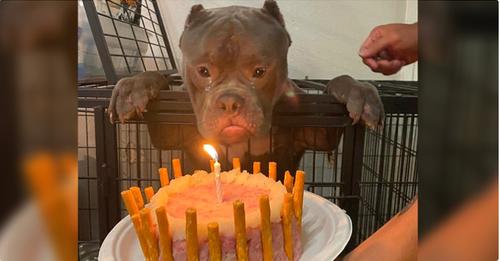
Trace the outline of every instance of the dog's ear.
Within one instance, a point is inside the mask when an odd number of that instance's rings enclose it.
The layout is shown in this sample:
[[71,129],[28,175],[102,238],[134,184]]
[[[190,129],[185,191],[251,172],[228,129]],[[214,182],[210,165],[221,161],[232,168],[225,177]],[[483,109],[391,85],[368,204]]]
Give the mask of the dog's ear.
[[189,28],[199,15],[204,9],[203,5],[199,4],[191,6],[191,10],[186,20],[184,28]]
[[[269,14],[278,21],[279,24],[285,28],[285,24],[284,19],[275,0],[266,0],[262,9]],[[285,29],[289,42],[289,46],[290,46],[292,42],[289,34],[286,29]]]
[[285,27],[285,23],[283,17],[275,0],[266,0],[262,9],[268,13],[273,17],[284,27]]

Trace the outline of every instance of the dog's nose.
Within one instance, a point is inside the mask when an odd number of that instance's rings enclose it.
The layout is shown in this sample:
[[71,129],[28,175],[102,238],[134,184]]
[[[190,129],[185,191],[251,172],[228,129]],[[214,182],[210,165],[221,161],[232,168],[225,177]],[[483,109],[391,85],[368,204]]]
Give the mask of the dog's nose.
[[217,104],[217,108],[224,112],[234,114],[238,113],[243,105],[244,105],[244,99],[241,97],[237,95],[233,94],[224,94],[219,97],[216,104]]

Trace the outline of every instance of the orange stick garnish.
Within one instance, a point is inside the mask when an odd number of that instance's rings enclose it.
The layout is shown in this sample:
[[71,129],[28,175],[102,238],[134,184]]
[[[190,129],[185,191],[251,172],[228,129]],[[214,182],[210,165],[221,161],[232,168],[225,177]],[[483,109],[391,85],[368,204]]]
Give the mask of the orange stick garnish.
[[287,191],[287,192],[292,193],[293,187],[293,178],[288,170],[287,172],[286,170],[284,180],[284,185]]
[[273,179],[275,182],[277,178],[276,174],[277,172],[277,163],[275,162],[269,162],[269,178]]
[[148,246],[148,252],[150,256],[151,260],[158,260],[159,257],[157,240],[154,233],[152,224],[153,224],[151,212],[152,211],[148,208],[144,208],[140,210],[140,216],[141,220],[142,230],[145,236]]
[[131,191],[130,190],[126,190],[121,192],[122,199],[127,210],[130,216],[134,216],[134,215],[139,213],[139,210],[137,204]]
[[198,246],[197,223],[197,214],[196,209],[192,208],[188,208],[186,211],[186,233],[187,255],[187,260],[190,261],[198,261],[199,258],[198,253]]
[[293,245],[292,226],[293,208],[292,210],[293,201],[292,197],[293,197],[291,193],[286,193],[284,199],[282,213],[282,223],[283,231],[284,247],[285,253],[287,256],[289,260],[293,260]]
[[261,172],[261,163],[257,161],[256,161],[254,162],[253,163],[253,174],[256,174]]
[[262,251],[263,261],[273,261],[273,249],[272,234],[270,218],[270,212],[269,195],[262,195],[259,200],[260,206],[261,233]]
[[168,171],[167,168],[159,168],[159,172],[160,180],[161,187],[167,186],[169,183]]
[[161,206],[155,210],[157,218],[158,223],[160,250],[160,255],[162,258],[162,260],[169,261],[173,261],[172,246],[172,240],[169,229],[168,219],[166,213],[165,206]]
[[214,167],[215,161],[212,159],[210,159],[209,163],[211,172],[214,172]]
[[293,191],[293,204],[295,217],[296,217],[299,229],[301,228],[302,222],[303,203],[304,187],[304,175],[305,175],[304,171],[302,171],[298,170],[296,173],[294,186]]
[[135,186],[129,188],[132,193],[136,202],[138,209],[141,210],[144,206],[144,199],[143,199],[141,191],[139,187]]
[[141,223],[140,216],[139,214],[134,214],[136,215],[131,216],[132,221],[138,239],[144,256],[146,260],[150,260],[148,249],[149,251],[148,244],[144,232],[143,232]]
[[232,161],[233,169],[238,169],[238,167],[241,171],[241,166],[240,159],[237,157],[233,158]]
[[221,242],[219,234],[219,228],[218,223],[214,222],[208,224],[208,238],[209,260],[212,261],[221,261],[222,259],[222,249]]
[[237,260],[241,260],[246,261],[248,260],[248,250],[246,233],[245,212],[244,207],[244,203],[236,199],[233,204],[233,210],[235,230],[236,244],[236,252]]
[[179,159],[173,159],[172,161],[173,167],[174,177],[177,178],[182,176],[183,175],[182,172],[180,161]]
[[155,192],[154,191],[153,187],[149,186],[151,187],[146,187],[144,190],[144,192],[146,196],[148,203],[151,202],[151,198],[153,197]]

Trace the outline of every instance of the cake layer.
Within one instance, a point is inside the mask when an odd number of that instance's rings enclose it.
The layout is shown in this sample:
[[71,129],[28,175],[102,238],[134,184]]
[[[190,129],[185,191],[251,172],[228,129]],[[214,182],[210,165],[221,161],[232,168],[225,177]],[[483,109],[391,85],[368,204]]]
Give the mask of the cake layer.
[[230,238],[234,237],[233,201],[240,200],[245,204],[245,217],[247,229],[260,227],[259,197],[264,194],[269,196],[271,211],[271,222],[280,223],[280,215],[285,189],[281,182],[275,182],[261,174],[250,174],[244,171],[233,170],[221,173],[221,181],[223,192],[223,203],[217,203],[215,188],[215,174],[197,170],[193,175],[186,175],[172,180],[170,185],[163,187],[153,196],[152,202],[146,206],[152,209],[165,205],[169,221],[170,229],[174,241],[185,240],[185,209],[190,208],[197,208],[198,236],[200,243],[207,239],[207,224],[211,222],[218,222],[221,236]]
[[[250,261],[262,261],[262,250],[260,232],[259,228],[252,228],[247,230],[247,239],[249,258]],[[284,251],[284,244],[282,227],[281,223],[272,223],[273,251],[273,260],[276,261],[289,261],[288,260]],[[222,247],[222,261],[228,261],[237,260],[235,252],[235,238],[221,237]],[[302,252],[301,234],[297,229],[294,221],[292,228],[293,238],[294,260],[298,260]],[[174,260],[186,260],[186,241],[184,240],[173,241],[173,252]],[[208,245],[206,241],[200,244],[199,253],[199,260],[204,261],[209,259]]]

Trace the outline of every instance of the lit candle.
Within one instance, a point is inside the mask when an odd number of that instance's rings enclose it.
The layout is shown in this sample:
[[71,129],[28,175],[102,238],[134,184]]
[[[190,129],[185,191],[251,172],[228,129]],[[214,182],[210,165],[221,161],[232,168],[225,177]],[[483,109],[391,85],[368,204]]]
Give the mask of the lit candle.
[[220,170],[221,172],[220,164],[218,161],[218,155],[214,147],[208,144],[206,144],[202,146],[204,149],[213,159],[215,161],[213,165],[213,170],[215,177],[216,194],[218,203],[222,203],[222,190],[220,178]]

